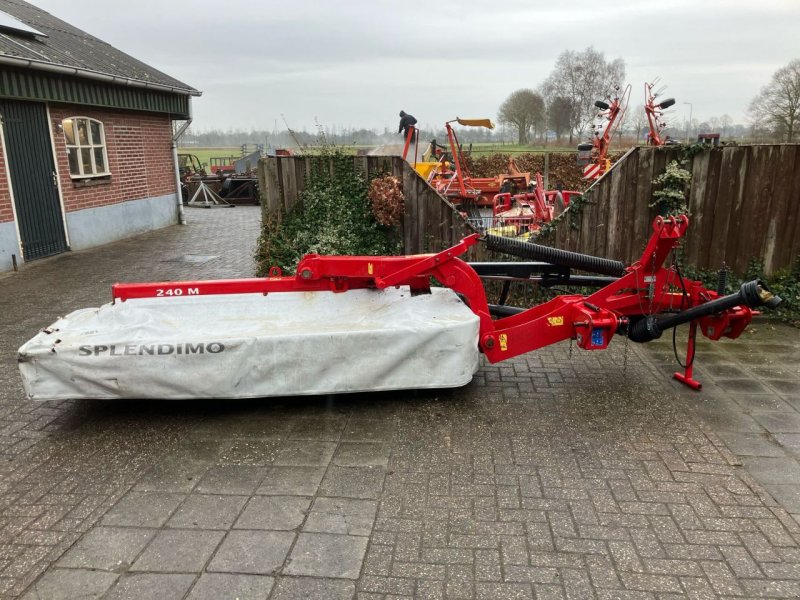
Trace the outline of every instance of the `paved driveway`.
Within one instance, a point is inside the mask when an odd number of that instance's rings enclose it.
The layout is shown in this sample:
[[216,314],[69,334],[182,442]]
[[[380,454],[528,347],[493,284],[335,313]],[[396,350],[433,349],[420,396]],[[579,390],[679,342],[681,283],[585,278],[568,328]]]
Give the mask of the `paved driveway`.
[[7,598],[327,598],[732,598],[800,596],[800,527],[788,511],[797,512],[800,470],[793,454],[800,446],[797,330],[760,324],[742,342],[705,347],[698,360],[707,389],[699,395],[680,388],[665,376],[670,347],[663,341],[647,349],[618,341],[609,352],[586,353],[562,344],[495,366],[484,366],[470,385],[458,390],[232,402],[26,402],[15,364],[15,348],[61,314],[107,301],[113,281],[244,276],[252,275],[251,254],[258,231],[258,209],[241,207],[231,210],[193,210],[187,227],[175,227],[90,251],[63,255],[0,280],[0,592]]

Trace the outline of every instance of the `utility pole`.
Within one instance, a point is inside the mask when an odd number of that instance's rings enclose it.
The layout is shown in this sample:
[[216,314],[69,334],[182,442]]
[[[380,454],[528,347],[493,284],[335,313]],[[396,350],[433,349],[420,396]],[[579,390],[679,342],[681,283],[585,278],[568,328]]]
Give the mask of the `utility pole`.
[[687,122],[686,131],[686,142],[688,143],[691,141],[689,137],[689,132],[692,120],[692,113],[693,107],[692,103],[687,102],[683,102],[683,104],[691,106],[690,107],[690,109],[689,118]]

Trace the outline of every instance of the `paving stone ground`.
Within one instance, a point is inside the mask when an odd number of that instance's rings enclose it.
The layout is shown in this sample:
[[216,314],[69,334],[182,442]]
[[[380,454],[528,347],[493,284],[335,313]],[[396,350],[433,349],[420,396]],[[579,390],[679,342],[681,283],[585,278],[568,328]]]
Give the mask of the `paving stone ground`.
[[667,338],[644,348],[617,339],[610,351],[589,353],[561,344],[497,365],[484,365],[469,386],[455,390],[216,402],[27,402],[16,369],[15,348],[61,314],[107,301],[113,281],[251,276],[252,252],[258,230],[258,209],[191,210],[189,226],[174,227],[90,251],[62,255],[0,278],[0,594],[2,598],[314,599],[440,598],[457,599],[542,598],[800,598],[800,508],[799,331],[759,320],[740,341],[702,345],[696,364],[706,389],[698,395],[669,380],[671,346]]

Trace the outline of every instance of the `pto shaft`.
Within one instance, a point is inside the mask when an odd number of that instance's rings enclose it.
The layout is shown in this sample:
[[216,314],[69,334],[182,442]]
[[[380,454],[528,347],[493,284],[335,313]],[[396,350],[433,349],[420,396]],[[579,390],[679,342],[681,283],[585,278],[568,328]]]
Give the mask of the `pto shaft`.
[[651,315],[643,318],[635,323],[629,330],[629,338],[636,342],[648,342],[659,338],[663,331],[706,316],[722,312],[737,306],[746,306],[753,308],[764,305],[770,308],[775,308],[783,301],[780,297],[771,293],[765,284],[759,280],[754,280],[742,284],[738,292],[701,304],[672,315],[662,316]]

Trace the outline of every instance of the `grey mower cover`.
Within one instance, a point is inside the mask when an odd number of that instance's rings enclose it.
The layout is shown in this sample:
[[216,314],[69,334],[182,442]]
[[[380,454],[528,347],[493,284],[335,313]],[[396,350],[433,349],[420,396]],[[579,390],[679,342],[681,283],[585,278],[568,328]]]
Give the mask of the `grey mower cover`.
[[27,395],[34,400],[81,398],[102,399],[141,398],[159,399],[234,398],[323,394],[401,389],[458,387],[469,383],[478,366],[478,319],[450,289],[434,288],[431,294],[412,296],[406,287],[383,290],[354,290],[342,293],[324,292],[301,292],[136,299],[75,311],[39,333],[19,349],[19,365]]

